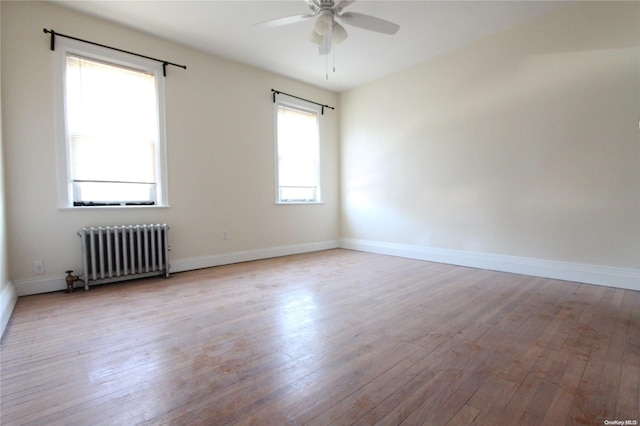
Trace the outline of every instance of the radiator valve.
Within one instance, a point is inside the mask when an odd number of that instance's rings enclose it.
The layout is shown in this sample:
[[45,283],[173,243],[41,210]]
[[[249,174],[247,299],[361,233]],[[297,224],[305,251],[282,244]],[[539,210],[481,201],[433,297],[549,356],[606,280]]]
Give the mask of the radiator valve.
[[67,288],[66,291],[67,293],[74,292],[74,282],[80,280],[79,276],[75,275],[72,274],[73,270],[68,270],[64,272],[67,274],[66,279]]

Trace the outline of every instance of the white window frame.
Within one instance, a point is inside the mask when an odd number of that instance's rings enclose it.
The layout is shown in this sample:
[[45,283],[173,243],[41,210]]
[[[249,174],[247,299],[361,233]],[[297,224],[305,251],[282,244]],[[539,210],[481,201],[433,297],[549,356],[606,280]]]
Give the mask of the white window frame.
[[[58,205],[59,209],[69,209],[142,208],[148,208],[169,207],[168,190],[165,118],[165,96],[163,68],[161,63],[140,58],[124,53],[70,39],[57,37],[53,63],[54,69],[54,77],[55,127],[57,155]],[[156,187],[154,205],[137,206],[131,205],[87,206],[74,206],[73,193],[73,184],[71,174],[71,157],[70,140],[67,129],[65,92],[66,72],[66,58],[68,54],[78,55],[85,58],[152,73],[155,77],[157,98],[158,132],[158,142],[155,153],[156,167]]]
[[[322,106],[314,103],[291,97],[277,92],[273,105],[274,121],[275,180],[276,185],[275,190],[276,204],[284,205],[299,204],[322,204],[322,158],[321,153],[322,149],[323,133]],[[315,200],[289,200],[280,198],[279,169],[278,146],[278,109],[281,105],[287,107],[315,113],[317,117],[318,133],[318,150],[317,154],[318,162],[316,173],[317,173],[317,183],[316,196]]]

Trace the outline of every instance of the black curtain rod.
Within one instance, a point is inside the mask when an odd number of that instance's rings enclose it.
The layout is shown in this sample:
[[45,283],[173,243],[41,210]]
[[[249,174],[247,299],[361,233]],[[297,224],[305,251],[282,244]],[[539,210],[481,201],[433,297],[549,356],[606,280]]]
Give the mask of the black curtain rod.
[[167,65],[170,65],[186,69],[188,68],[184,65],[181,65],[155,58],[139,54],[121,49],[97,43],[82,39],[56,32],[53,30],[49,30],[45,28],[43,32],[47,34],[51,34],[50,50],[55,50],[55,37],[58,36],[71,39],[82,42],[101,47],[105,48],[140,57],[162,63],[163,65],[163,74],[166,78],[166,69]]
[[293,95],[273,89],[270,90],[273,94],[273,101],[275,104],[276,100],[276,95],[278,94],[282,94],[288,96],[308,102],[312,103],[316,105],[321,106],[321,113],[323,116],[324,112],[324,108],[329,108],[333,110],[335,109],[335,108],[325,104],[322,104],[306,99]]

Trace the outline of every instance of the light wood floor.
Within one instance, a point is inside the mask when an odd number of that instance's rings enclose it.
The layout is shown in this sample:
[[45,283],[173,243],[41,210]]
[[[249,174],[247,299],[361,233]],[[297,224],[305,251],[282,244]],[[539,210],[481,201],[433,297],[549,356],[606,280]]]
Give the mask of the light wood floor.
[[206,425],[239,424],[274,425],[380,424],[385,425],[556,425],[571,424],[604,425],[606,420],[640,420],[640,292],[479,270],[343,250],[333,250],[176,274],[168,279],[150,279],[94,287],[88,292],[44,294],[20,298],[1,345],[1,424],[6,425],[44,424],[87,425],[145,424]]

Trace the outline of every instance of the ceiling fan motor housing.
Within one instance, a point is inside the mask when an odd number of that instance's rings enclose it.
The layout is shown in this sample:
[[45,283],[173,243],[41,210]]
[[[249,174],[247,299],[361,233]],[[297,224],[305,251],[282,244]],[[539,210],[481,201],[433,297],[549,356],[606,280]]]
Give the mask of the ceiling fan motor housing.
[[334,0],[308,0],[308,2],[311,6],[315,6],[319,9],[326,8],[332,8],[335,4]]

